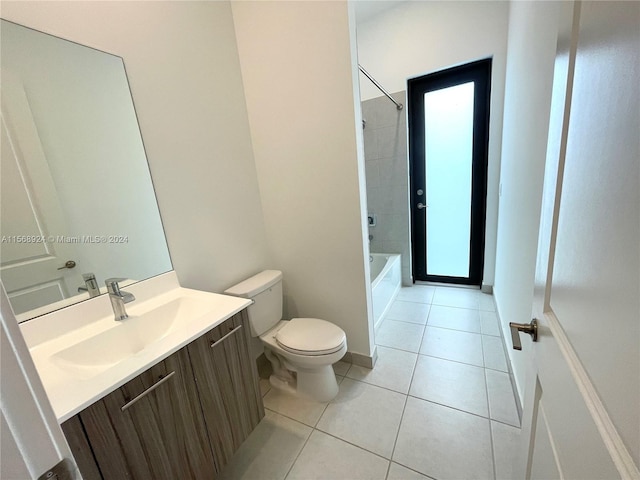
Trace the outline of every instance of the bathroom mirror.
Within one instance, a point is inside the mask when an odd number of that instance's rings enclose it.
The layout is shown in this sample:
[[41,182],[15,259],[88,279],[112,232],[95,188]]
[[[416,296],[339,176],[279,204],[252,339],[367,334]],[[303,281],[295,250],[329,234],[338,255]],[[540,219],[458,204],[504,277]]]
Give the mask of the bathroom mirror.
[[100,291],[91,295],[104,294],[105,278],[120,277],[131,283],[169,271],[172,267],[136,115],[122,58],[6,21],[0,20],[2,92],[1,103],[0,237],[0,276],[19,322],[90,298],[91,281],[82,276],[93,273]]

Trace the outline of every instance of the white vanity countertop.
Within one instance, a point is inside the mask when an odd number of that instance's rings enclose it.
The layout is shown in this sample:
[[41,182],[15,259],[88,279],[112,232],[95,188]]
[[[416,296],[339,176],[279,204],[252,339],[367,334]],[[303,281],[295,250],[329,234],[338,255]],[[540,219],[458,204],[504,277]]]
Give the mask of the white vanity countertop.
[[[104,295],[21,324],[21,329],[58,421],[62,423],[90,405],[178,350],[251,304],[251,300],[183,288],[179,286],[175,272],[170,272],[130,286],[126,290],[136,296],[136,300],[125,307],[131,318],[119,322],[115,321],[108,296]],[[119,332],[124,332],[126,340],[135,335],[155,335],[154,339],[140,349],[135,345],[136,339],[132,339],[133,353],[127,354],[121,359],[117,357],[124,347],[118,342],[114,345],[97,345],[91,337],[107,334],[105,338],[118,338]],[[87,339],[87,345],[96,346],[84,353],[84,360],[89,363],[78,365],[65,359],[64,354]],[[154,324],[158,306],[171,313],[167,316],[178,320],[160,320],[161,325]],[[137,323],[124,324],[129,320],[138,321],[136,317],[147,322],[142,324],[142,329],[128,330]]]

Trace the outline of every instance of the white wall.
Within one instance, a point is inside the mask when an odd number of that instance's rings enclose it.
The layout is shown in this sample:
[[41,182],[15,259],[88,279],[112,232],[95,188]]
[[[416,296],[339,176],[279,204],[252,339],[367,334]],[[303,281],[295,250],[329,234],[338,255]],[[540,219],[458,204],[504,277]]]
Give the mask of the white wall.
[[[490,124],[485,263],[483,284],[490,285],[494,284],[494,274],[501,137],[506,53],[507,23],[509,3],[489,1],[476,2],[462,1],[408,1],[399,4],[357,25],[358,62],[390,92],[406,90],[406,79],[482,58],[493,57]],[[360,84],[362,100],[378,97],[381,93],[361,74]]]
[[174,267],[183,286],[219,292],[270,264],[243,90],[230,4],[226,2],[20,2],[2,1],[3,18],[123,57],[137,111]]
[[[558,8],[555,2],[520,1],[511,3],[510,13],[505,96],[502,159],[500,178],[502,189],[499,209],[496,266],[494,293],[505,339],[510,340],[509,322],[529,323],[531,316],[539,224],[552,88],[553,72],[556,49]],[[522,399],[526,382],[526,368],[531,350],[528,336],[521,335],[523,351],[508,349],[519,394]]]
[[354,80],[355,61],[352,57],[348,5],[343,1],[321,2],[233,2],[233,13],[268,239],[274,255],[274,267],[284,270],[285,315],[318,317],[334,322],[346,331],[350,352],[371,355],[373,347],[367,308],[367,284],[365,277],[364,215],[362,211],[359,183],[363,173],[362,160],[358,158]]
[[[304,314],[333,320],[348,332],[351,351],[370,355],[374,343],[368,325],[361,204],[356,146],[355,114],[349,29],[346,2],[315,2],[238,5],[249,16],[247,28],[237,27],[245,42],[240,54],[248,56],[243,65],[249,103],[254,104],[251,120],[259,158],[254,159],[231,9],[229,2],[2,2],[3,18],[124,57],[174,267],[183,286],[219,291],[266,267],[284,269],[288,315]],[[264,41],[268,36],[281,50],[267,49],[262,65],[251,54],[252,40]],[[259,38],[252,30],[251,22],[264,29]],[[275,255],[270,255],[265,224],[269,225],[269,243]],[[291,61],[296,49],[300,49],[297,63]],[[270,22],[262,21],[261,14],[269,13]],[[261,176],[260,193],[256,164]]]

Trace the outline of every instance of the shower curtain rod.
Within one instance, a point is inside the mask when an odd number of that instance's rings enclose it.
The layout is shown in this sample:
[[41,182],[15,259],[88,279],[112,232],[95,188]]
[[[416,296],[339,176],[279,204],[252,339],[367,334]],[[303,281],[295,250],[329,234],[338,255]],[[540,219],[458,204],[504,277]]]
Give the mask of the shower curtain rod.
[[359,69],[377,88],[396,105],[397,110],[403,110],[403,104],[399,103],[394,99],[392,97],[370,74],[359,64],[358,65]]

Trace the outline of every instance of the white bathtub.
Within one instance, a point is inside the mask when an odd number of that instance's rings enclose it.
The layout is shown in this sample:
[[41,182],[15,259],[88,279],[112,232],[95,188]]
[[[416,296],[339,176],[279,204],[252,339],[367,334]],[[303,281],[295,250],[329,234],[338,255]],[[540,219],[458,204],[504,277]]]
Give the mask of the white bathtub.
[[383,317],[391,305],[401,286],[401,255],[397,254],[389,254],[373,253],[371,256],[373,260],[370,265],[371,273],[371,281],[372,297],[374,320],[374,327],[377,328]]

